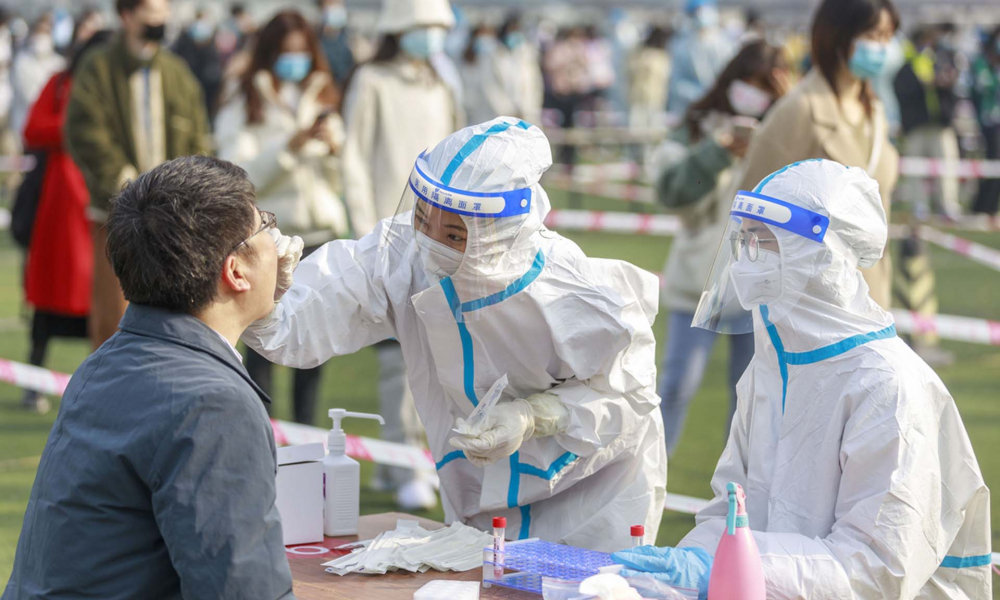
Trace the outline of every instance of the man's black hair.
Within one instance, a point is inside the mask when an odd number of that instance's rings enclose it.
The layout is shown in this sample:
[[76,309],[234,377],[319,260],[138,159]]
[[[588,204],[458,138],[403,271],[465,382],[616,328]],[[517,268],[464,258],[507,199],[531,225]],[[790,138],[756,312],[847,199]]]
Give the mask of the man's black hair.
[[[241,242],[253,234],[256,222],[255,191],[245,171],[232,163],[206,156],[191,156],[171,160],[141,175],[115,198],[107,225],[107,253],[115,273],[120,281],[125,298],[130,302],[193,314],[202,310],[214,299],[225,260]],[[251,245],[243,244],[238,250],[253,259]]]

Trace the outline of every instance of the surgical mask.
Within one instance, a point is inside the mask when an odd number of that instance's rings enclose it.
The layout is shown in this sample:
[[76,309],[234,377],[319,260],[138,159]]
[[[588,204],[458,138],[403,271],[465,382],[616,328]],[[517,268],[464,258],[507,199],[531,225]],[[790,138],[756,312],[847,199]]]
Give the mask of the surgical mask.
[[855,48],[848,65],[851,72],[860,79],[872,80],[878,77],[882,72],[886,62],[888,50],[887,44],[865,39],[860,39],[855,42]]
[[437,279],[441,279],[452,276],[459,268],[464,258],[464,253],[439,242],[420,232],[416,232],[415,240],[425,271]]
[[334,29],[341,29],[346,26],[348,17],[346,8],[342,5],[338,5],[325,8],[323,14],[324,26]]
[[142,38],[147,41],[152,42],[160,42],[165,38],[166,30],[166,25],[162,23],[157,25],[152,25],[146,24],[142,33]]
[[482,56],[491,54],[496,46],[496,42],[495,38],[488,36],[478,36],[474,41],[473,47],[476,54]]
[[189,27],[189,34],[194,41],[199,43],[207,41],[212,38],[214,31],[214,27],[210,22],[203,20],[197,20]]
[[750,310],[754,307],[778,300],[781,294],[781,280],[780,255],[776,252],[768,250],[759,249],[757,261],[750,261],[746,253],[741,254],[741,257],[730,266],[730,278],[740,305],[746,310]]
[[45,56],[51,54],[54,50],[54,43],[51,36],[44,34],[37,34],[31,38],[31,46],[32,50],[36,55]]
[[727,91],[727,97],[733,109],[737,114],[756,118],[760,118],[766,111],[773,101],[772,96],[766,92],[744,81],[736,79],[732,82]]
[[405,33],[401,36],[400,43],[403,50],[412,57],[420,59],[426,59],[444,50],[446,33],[445,30],[439,27],[414,29]]
[[713,6],[702,6],[695,11],[694,18],[695,24],[700,29],[705,29],[717,27],[720,20],[720,16],[717,8]]
[[505,43],[508,48],[512,50],[515,49],[525,42],[525,37],[523,33],[519,31],[515,31],[507,35],[505,39]]
[[294,83],[298,83],[305,79],[312,70],[312,59],[310,55],[306,53],[292,52],[280,54],[274,65],[274,72],[277,77],[283,81]]

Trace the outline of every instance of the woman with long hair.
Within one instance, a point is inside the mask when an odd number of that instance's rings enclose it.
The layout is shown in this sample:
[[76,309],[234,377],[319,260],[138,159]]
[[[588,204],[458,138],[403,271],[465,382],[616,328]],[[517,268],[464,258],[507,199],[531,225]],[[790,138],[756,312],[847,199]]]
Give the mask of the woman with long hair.
[[[863,167],[878,183],[885,211],[889,216],[892,193],[898,177],[898,153],[889,141],[887,121],[882,103],[875,96],[871,82],[880,75],[885,64],[889,43],[899,26],[899,14],[891,0],[824,0],[815,13],[812,28],[812,69],[804,78],[769,114],[750,146],[739,189],[751,190],[767,175],[793,162],[811,158],[828,158],[848,166]],[[873,299],[886,310],[890,306],[892,271],[890,255],[887,251],[877,264],[863,272]]]
[[[371,61],[360,66],[348,81],[344,113],[347,129],[344,157],[345,191],[355,236],[360,237],[372,231],[378,221],[394,215],[417,156],[462,126],[463,114],[458,98],[434,64],[442,58],[446,31],[454,25],[454,16],[447,0],[385,0],[377,26],[381,36],[377,52]],[[382,438],[395,442],[414,444],[419,442],[421,428],[406,381],[402,352],[398,343],[390,340],[377,345],[380,368],[379,387],[380,410],[385,422]],[[431,483],[415,476],[413,470],[379,468],[375,483],[377,487],[397,489],[397,502],[404,509],[426,508],[437,504]]]
[[[668,454],[672,453],[680,439],[689,403],[700,386],[717,334],[711,331],[692,327],[692,319],[718,247],[718,240],[728,221],[728,213],[753,126],[788,88],[788,67],[781,50],[761,41],[753,41],[744,46],[723,70],[713,86],[702,98],[690,105],[680,128],[657,151],[651,162],[656,166],[655,181],[658,198],[664,206],[680,215],[683,226],[672,244],[664,276],[664,300],[670,311],[665,355],[659,388]],[[736,403],[736,384],[754,353],[753,333],[730,336],[729,383],[730,403],[724,433],[728,434]]]
[[[341,198],[340,152],[343,146],[343,123],[338,113],[340,96],[328,70],[314,28],[299,12],[290,10],[278,13],[259,32],[247,71],[242,76],[237,93],[220,110],[214,127],[219,156],[244,168],[257,189],[258,207],[276,215],[283,232],[301,236],[306,242],[306,253],[332,239],[349,235],[348,215]],[[294,379],[294,417],[297,422],[313,423],[321,374],[318,368],[296,371]],[[271,364],[250,350],[246,364],[250,375],[265,391],[269,391]]]

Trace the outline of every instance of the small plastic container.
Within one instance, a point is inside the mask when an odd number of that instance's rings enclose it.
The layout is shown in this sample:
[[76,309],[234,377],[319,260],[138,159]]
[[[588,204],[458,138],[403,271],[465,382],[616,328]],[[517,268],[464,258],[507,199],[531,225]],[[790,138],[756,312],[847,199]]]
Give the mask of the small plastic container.
[[644,540],[644,525],[634,525],[630,527],[630,532],[632,539],[632,546],[633,548],[645,545]]
[[504,566],[503,557],[506,551],[505,531],[506,527],[506,517],[493,517],[493,549],[494,553],[493,578],[498,580],[503,578],[504,572]]

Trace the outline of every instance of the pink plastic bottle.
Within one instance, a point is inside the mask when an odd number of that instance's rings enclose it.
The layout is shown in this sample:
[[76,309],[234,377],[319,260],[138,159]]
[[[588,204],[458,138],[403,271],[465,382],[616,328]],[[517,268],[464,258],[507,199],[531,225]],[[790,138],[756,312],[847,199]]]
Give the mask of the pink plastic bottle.
[[765,600],[766,592],[764,576],[759,551],[749,526],[745,505],[746,497],[742,487],[735,483],[729,483],[727,487],[729,499],[729,507],[727,519],[727,529],[723,534],[716,551],[709,581],[708,596],[709,600]]

